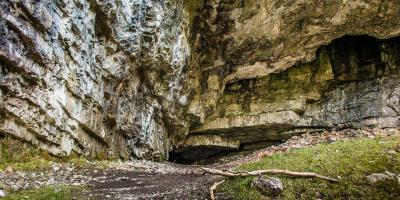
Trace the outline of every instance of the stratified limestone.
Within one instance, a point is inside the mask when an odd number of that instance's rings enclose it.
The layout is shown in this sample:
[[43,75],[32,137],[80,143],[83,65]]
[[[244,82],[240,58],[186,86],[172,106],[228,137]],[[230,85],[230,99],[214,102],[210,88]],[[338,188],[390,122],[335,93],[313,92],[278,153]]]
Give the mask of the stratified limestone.
[[[27,142],[58,156],[76,154],[94,156],[99,153],[126,159],[131,158],[165,159],[171,151],[193,135],[216,136],[246,144],[265,144],[286,139],[295,134],[342,127],[358,128],[367,126],[388,127],[398,126],[398,112],[400,93],[398,88],[399,40],[394,37],[400,36],[400,5],[397,0],[380,1],[376,0],[331,1],[325,0],[249,0],[243,1],[221,0],[59,0],[53,1],[3,0],[0,4],[0,136],[6,135]],[[358,35],[361,37],[342,37],[346,35]]]
[[216,104],[226,85],[244,80],[261,78],[273,73],[279,73],[299,63],[309,63],[316,59],[316,53],[319,47],[330,44],[333,40],[346,35],[368,35],[382,39],[388,39],[400,35],[400,4],[395,1],[368,1],[364,0],[344,1],[314,0],[297,0],[293,1],[265,0],[231,1],[225,0],[206,0],[204,6],[198,14],[197,21],[192,31],[197,31],[196,46],[199,50],[192,50],[193,55],[197,60],[194,64],[199,65],[197,73],[202,77],[195,82],[200,89],[194,98],[189,109],[197,123],[204,123],[211,112],[215,111]]
[[317,59],[311,63],[298,65],[278,74],[272,74],[263,78],[243,80],[226,85],[216,107],[216,111],[206,119],[205,123],[192,130],[191,134],[208,134],[240,140],[242,145],[268,141],[280,141],[285,140],[297,134],[320,131],[335,128],[361,128],[365,127],[394,128],[400,125],[398,109],[399,105],[400,75],[400,38],[381,40],[367,36],[347,36],[333,41],[330,45],[322,47],[318,53]]
[[0,1],[0,132],[31,143],[58,156],[69,155],[73,152],[78,154],[91,155],[103,152],[115,157],[160,158],[166,157],[170,147],[169,130],[174,130],[174,135],[185,134],[187,123],[181,114],[186,101],[184,82],[187,74],[183,73],[190,52],[187,40],[187,19],[182,1],[121,0],[101,1],[72,0],[40,1]]

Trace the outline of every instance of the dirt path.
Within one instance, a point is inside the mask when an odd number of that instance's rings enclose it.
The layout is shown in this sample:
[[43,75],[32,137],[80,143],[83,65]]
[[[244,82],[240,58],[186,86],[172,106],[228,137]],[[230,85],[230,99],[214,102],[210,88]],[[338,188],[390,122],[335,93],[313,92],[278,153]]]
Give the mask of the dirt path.
[[212,177],[199,174],[165,174],[117,170],[108,170],[106,175],[99,175],[92,181],[88,183],[93,186],[87,191],[87,195],[93,199],[153,199],[208,199],[208,188],[212,183]]

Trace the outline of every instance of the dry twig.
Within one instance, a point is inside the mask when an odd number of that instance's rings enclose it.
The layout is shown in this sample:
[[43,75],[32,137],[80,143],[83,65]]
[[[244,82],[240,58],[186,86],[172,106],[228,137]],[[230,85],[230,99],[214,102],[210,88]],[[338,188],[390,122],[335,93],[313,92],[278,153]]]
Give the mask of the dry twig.
[[219,182],[215,182],[212,187],[210,187],[209,191],[210,189],[210,196],[211,200],[215,200],[215,197],[214,192],[218,186],[218,185],[222,184],[225,180],[223,180]]
[[246,172],[237,172],[225,171],[217,169],[205,168],[200,168],[203,170],[207,172],[207,173],[224,176],[229,177],[239,177],[252,176],[256,176],[264,174],[278,174],[296,177],[311,178],[318,178],[324,180],[326,180],[332,182],[338,182],[339,180],[321,175],[315,173],[309,172],[295,172],[287,170],[273,169],[261,170]]

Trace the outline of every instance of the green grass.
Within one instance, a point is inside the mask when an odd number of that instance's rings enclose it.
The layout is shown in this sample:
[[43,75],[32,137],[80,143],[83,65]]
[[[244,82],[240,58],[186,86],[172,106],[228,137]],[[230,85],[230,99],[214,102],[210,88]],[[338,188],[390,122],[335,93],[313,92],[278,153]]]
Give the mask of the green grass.
[[38,170],[48,168],[51,166],[51,161],[55,159],[49,154],[34,148],[30,145],[14,139],[9,137],[0,139],[0,170],[1,172],[9,166],[16,170],[32,170],[30,169]]
[[0,172],[5,170],[8,166],[12,168],[12,170],[21,171],[41,171],[49,169],[52,167],[53,163],[64,163],[73,164],[77,168],[87,168],[94,167],[102,169],[107,169],[112,161],[104,160],[99,160],[89,161],[88,159],[80,157],[78,158],[73,158],[68,160],[56,159],[49,159],[38,156],[34,156],[29,159],[30,160],[18,162],[14,161],[8,162],[6,161],[0,162]]
[[89,159],[73,154],[67,157],[60,158],[53,156],[46,152],[38,149],[28,144],[12,138],[7,137],[0,139],[0,172],[5,170],[7,167],[11,167],[13,170],[22,171],[33,171],[44,170],[48,169],[52,166],[53,162],[64,163],[73,163],[76,167],[81,168],[93,167],[96,166],[102,168],[106,168],[113,159],[104,156],[105,152],[99,152],[89,163]]
[[1,162],[0,165],[0,172],[5,170],[7,167],[11,167],[13,170],[22,171],[27,171],[36,170],[34,171],[44,170],[50,168],[52,162],[48,160],[41,158],[36,157],[30,159],[32,160],[20,162]]
[[28,190],[15,193],[8,194],[5,198],[0,198],[3,200],[21,200],[25,199],[32,200],[73,200],[71,199],[83,200],[82,195],[79,195],[80,192],[82,192],[82,188],[75,187],[69,186],[48,186],[33,190]]
[[[373,185],[367,181],[366,176],[372,173],[382,173],[386,171],[400,173],[400,137],[390,137],[388,138],[362,139],[354,141],[344,141],[331,144],[321,144],[314,147],[294,150],[284,153],[280,153],[276,154],[271,157],[267,157],[258,162],[245,164],[237,168],[237,170],[255,170],[272,168],[314,172],[331,177],[340,179],[340,182],[337,184],[315,179],[292,178],[283,176],[278,176],[283,181],[285,188],[284,193],[277,199],[387,199],[397,199],[400,195],[400,184],[395,180]],[[233,178],[226,181],[218,190],[223,193],[230,199],[238,199],[242,200],[249,199],[263,199],[262,195],[256,190],[250,187],[252,177],[246,178]]]

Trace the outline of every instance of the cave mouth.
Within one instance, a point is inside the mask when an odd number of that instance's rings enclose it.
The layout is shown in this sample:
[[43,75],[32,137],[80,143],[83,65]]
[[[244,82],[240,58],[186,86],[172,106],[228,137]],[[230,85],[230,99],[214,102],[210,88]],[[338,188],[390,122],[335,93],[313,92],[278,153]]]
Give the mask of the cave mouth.
[[176,149],[170,152],[168,161],[171,162],[181,164],[211,164],[217,162],[220,158],[224,156],[228,153],[239,152],[241,148],[237,148],[237,149],[229,147],[213,145],[199,145],[197,146],[189,146],[182,148]]
[[[388,91],[386,87],[396,84],[397,75],[400,75],[400,36],[389,39],[380,39],[366,35],[345,35],[318,49],[316,59],[310,63],[294,65],[295,70],[302,72],[301,67],[307,65],[312,65],[309,75],[315,78],[317,72],[326,67],[320,59],[324,56],[329,60],[332,76],[322,80],[326,82],[312,82],[316,84],[325,84],[329,86],[318,91],[322,97],[314,101],[306,101],[306,106],[313,106],[318,105],[321,110],[329,110],[322,122],[315,121],[316,124],[306,126],[290,122],[278,124],[255,126],[257,125],[245,125],[241,127],[218,127],[200,132],[191,130],[189,136],[194,134],[217,135],[236,139],[240,141],[240,148],[225,148],[213,145],[187,146],[179,149],[175,149],[170,152],[169,161],[182,164],[208,164],[217,162],[224,156],[250,152],[280,143],[270,144],[274,141],[284,141],[288,139],[288,132],[295,132],[299,134],[310,132],[321,132],[325,130],[346,128],[357,129],[368,126],[380,127],[380,124],[367,124],[363,121],[380,118],[385,119],[393,114],[386,112],[382,94]],[[239,102],[249,103],[249,106],[242,106],[241,116],[245,116],[252,111],[250,104],[254,96],[259,94],[253,94],[258,88],[252,88],[248,89],[245,81],[239,81],[225,87],[227,94],[234,95],[243,89],[229,90],[229,88],[240,88],[244,87],[249,95],[238,94],[234,101]],[[299,96],[307,96],[310,91],[304,92],[306,87],[300,83],[295,82],[295,85],[286,85],[282,88],[277,88],[282,91],[279,95],[287,93],[289,99]],[[291,79],[290,68],[278,74],[271,74],[269,81],[284,82]],[[269,94],[262,99],[276,104],[276,99]],[[292,95],[293,88],[299,88],[304,94]],[[307,110],[294,110],[300,117],[307,114]],[[218,107],[226,107],[225,103],[217,106],[215,112],[224,113],[220,118],[227,117],[224,112],[219,112]],[[387,86],[379,80],[383,77],[387,78],[386,82],[393,81]],[[275,134],[274,139],[266,143],[260,141],[268,141],[271,133]],[[255,80],[258,86],[263,82],[262,77]],[[378,121],[372,123],[384,123],[385,120]],[[400,106],[400,102],[390,102]],[[253,146],[253,148],[245,148],[245,146]],[[346,102],[342,105],[336,102]],[[282,138],[276,137],[282,134]]]
[[370,80],[378,77],[382,77],[386,72],[381,53],[383,53],[385,43],[396,39],[380,40],[371,36],[365,35],[352,36],[350,35],[346,35],[342,37],[334,40],[326,47],[332,66],[335,82],[341,83]]
[[218,163],[227,159],[227,157],[243,156],[251,153],[257,150],[265,148],[276,145],[282,144],[285,140],[269,140],[265,141],[262,141],[250,143],[243,143],[238,146],[238,148],[234,148],[225,146],[211,145],[188,146],[181,148],[174,149],[169,152],[168,162],[186,165],[194,165],[192,164],[201,165],[206,165]]
[[195,164],[210,164],[215,162],[226,153],[234,151],[226,148],[211,146],[199,146],[195,147],[189,147],[178,150],[174,150],[169,153],[169,160],[167,161],[180,164],[188,164],[186,165]]

